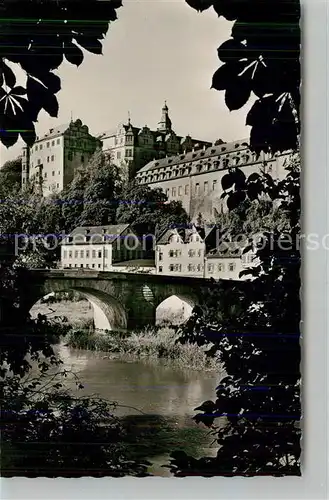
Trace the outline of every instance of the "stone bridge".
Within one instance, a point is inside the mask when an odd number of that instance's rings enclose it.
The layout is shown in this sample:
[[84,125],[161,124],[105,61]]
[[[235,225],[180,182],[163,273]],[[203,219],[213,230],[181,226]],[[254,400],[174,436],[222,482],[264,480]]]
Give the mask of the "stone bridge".
[[91,270],[76,270],[54,270],[50,271],[40,270],[29,271],[27,278],[20,285],[21,304],[25,311],[29,311],[38,300],[48,294],[54,292],[74,290],[89,300],[94,305],[94,315],[95,327],[99,329],[109,329],[122,330],[138,328],[155,324],[156,314],[156,307],[169,297],[176,296],[191,306],[198,304],[201,288],[215,285],[213,281],[201,278],[153,275],[149,274],[113,272],[99,272]]

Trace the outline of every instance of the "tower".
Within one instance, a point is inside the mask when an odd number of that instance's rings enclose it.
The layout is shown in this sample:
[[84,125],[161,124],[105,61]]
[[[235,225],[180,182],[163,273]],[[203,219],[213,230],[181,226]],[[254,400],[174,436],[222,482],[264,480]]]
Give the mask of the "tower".
[[30,157],[30,149],[28,146],[24,146],[22,150],[22,177],[21,175],[22,183],[22,188],[25,188],[28,182],[29,178]]
[[160,122],[158,124],[158,131],[161,132],[167,133],[171,131],[172,125],[171,121],[169,117],[169,110],[165,100],[165,103],[162,109],[162,114]]

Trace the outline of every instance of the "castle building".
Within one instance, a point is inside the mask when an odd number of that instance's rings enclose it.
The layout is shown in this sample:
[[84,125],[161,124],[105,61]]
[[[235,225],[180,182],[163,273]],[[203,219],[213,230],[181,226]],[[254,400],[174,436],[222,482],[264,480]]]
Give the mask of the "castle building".
[[205,257],[204,274],[204,278],[208,279],[212,278],[216,280],[220,279],[239,280],[252,279],[251,275],[240,276],[241,272],[249,268],[256,266],[258,262],[252,249],[245,253],[242,252],[248,242],[244,241],[222,241],[218,246],[210,251]]
[[98,135],[103,144],[103,150],[111,152],[113,162],[122,168],[127,171],[127,176],[131,179],[135,177],[137,171],[154,159],[163,159],[181,154],[211,146],[211,142],[191,138],[188,134],[186,137],[176,135],[173,129],[167,104],[165,103],[162,109],[161,118],[155,131],[146,126],[140,128],[133,126],[130,119],[127,124],[119,124],[116,129],[104,132]]
[[203,219],[209,222],[213,222],[217,214],[225,211],[225,202],[220,197],[222,193],[221,180],[230,167],[241,167],[247,177],[254,172],[264,171],[276,179],[282,179],[285,174],[284,165],[290,153],[272,155],[263,153],[258,157],[250,151],[247,140],[239,140],[229,143],[224,143],[220,140],[212,146],[205,146],[201,149],[192,148],[189,152],[185,152],[168,157],[155,159],[143,166],[137,173],[136,178],[139,183],[148,185],[152,188],[161,188],[166,194],[169,201],[180,201],[192,220],[196,220],[201,212]]
[[32,183],[40,189],[43,195],[47,196],[54,192],[60,192],[71,182],[78,167],[87,165],[90,158],[98,148],[101,148],[101,141],[90,134],[87,126],[83,124],[81,120],[77,119],[76,121],[72,121],[68,124],[58,126],[50,129],[44,136],[37,139],[31,148],[25,147],[22,154],[22,189],[29,183]]

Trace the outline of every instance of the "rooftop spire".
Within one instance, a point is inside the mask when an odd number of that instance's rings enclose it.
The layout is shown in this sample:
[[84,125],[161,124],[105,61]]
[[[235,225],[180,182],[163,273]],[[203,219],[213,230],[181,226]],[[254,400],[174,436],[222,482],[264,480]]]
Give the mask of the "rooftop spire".
[[161,132],[167,132],[171,131],[172,127],[172,125],[171,121],[169,117],[169,110],[167,104],[167,102],[166,99],[164,105],[162,109],[162,114],[161,119],[158,125],[158,131]]

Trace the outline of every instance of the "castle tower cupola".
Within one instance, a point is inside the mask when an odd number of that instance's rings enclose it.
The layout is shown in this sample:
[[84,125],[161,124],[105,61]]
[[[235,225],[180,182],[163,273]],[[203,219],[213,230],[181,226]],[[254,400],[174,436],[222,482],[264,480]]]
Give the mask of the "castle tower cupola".
[[161,119],[158,125],[158,129],[156,129],[160,132],[164,132],[166,133],[172,130],[172,125],[171,121],[169,117],[169,110],[166,101],[162,109],[162,114]]

